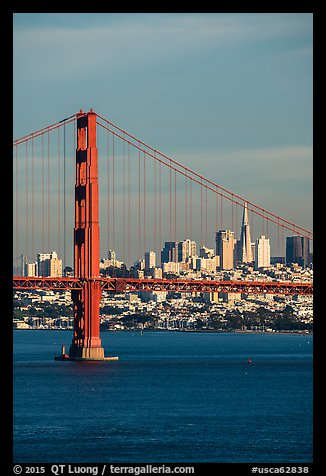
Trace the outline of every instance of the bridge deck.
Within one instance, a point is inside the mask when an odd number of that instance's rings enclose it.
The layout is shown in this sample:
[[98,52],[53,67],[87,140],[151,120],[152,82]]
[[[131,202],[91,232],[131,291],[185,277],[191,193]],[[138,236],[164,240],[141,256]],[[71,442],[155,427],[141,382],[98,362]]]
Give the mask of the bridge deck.
[[[313,295],[313,283],[304,283],[276,281],[226,281],[204,280],[161,279],[112,278],[99,278],[90,279],[92,281],[100,281],[102,290],[114,293],[125,292],[154,291],[179,292],[200,292],[204,293],[217,292],[238,292],[250,294]],[[45,277],[16,277],[13,278],[13,289],[19,289],[68,290],[74,290],[83,289],[83,286],[87,279],[76,278],[72,277],[57,278]]]

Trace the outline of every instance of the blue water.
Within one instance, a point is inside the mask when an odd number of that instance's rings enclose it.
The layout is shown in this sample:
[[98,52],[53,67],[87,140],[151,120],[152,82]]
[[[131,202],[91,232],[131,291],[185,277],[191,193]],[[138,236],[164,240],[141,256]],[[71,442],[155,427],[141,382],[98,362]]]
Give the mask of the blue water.
[[[63,342],[69,348],[72,335],[70,331],[14,331],[14,462],[113,462],[171,463],[181,462],[312,462],[312,354],[313,340],[312,335],[187,333],[183,332],[116,332],[102,333],[102,342],[107,355],[119,355],[119,361],[91,363],[54,361],[53,357],[60,353]],[[253,364],[247,364],[249,355]]]

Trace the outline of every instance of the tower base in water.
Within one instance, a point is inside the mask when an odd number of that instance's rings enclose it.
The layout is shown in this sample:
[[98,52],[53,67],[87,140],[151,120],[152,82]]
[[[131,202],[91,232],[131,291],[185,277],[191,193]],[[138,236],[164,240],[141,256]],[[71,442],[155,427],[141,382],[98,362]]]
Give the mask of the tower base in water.
[[55,360],[64,361],[110,361],[120,359],[116,356],[112,356],[104,357],[104,347],[79,347],[72,344],[69,350],[69,354],[65,354],[65,346],[62,346],[62,351],[60,356],[55,356]]

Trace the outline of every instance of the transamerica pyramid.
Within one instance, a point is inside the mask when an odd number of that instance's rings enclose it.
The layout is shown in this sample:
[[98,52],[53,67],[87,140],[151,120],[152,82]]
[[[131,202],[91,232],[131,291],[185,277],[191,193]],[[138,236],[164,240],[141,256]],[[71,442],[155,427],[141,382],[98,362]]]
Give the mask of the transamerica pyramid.
[[251,243],[250,228],[249,224],[248,213],[247,202],[244,203],[243,217],[241,231],[239,251],[240,251],[239,261],[243,263],[249,263],[253,261]]

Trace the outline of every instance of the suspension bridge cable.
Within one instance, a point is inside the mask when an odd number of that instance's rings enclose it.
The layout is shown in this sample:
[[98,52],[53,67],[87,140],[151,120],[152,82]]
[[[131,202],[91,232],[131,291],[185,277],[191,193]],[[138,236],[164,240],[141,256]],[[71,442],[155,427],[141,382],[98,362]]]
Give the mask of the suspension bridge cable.
[[[150,146],[117,126],[103,117],[97,114],[97,118],[98,117],[119,131],[124,132],[126,136],[133,140],[135,140],[140,144],[145,147],[154,152],[155,151],[162,157],[167,160],[170,161],[170,165],[164,162],[166,166],[171,166],[172,162],[177,168],[178,167],[182,170],[178,170],[178,172],[184,174],[185,169],[191,174],[198,178],[202,178],[207,184],[217,187],[224,192],[223,197],[229,200],[233,200],[227,195],[232,195],[233,199],[235,203],[240,203],[235,201],[234,197],[238,200],[248,203],[248,211],[250,207],[251,208],[258,209],[253,213],[261,214],[258,210],[266,212],[266,213],[274,218],[278,218],[278,215],[268,211],[248,200],[246,200],[230,191],[220,186],[217,186],[216,184],[197,173],[186,167]],[[313,233],[301,227],[296,226],[301,230],[310,236],[312,240]],[[294,224],[288,220],[279,217],[281,221],[289,225],[293,226]],[[119,135],[116,131],[114,134]],[[106,127],[102,123],[102,127]],[[208,190],[211,188],[207,186]],[[132,142],[131,144],[136,147]],[[197,180],[193,179],[194,180],[198,182]],[[216,190],[210,189],[214,191]],[[301,233],[303,236],[305,235]]]

